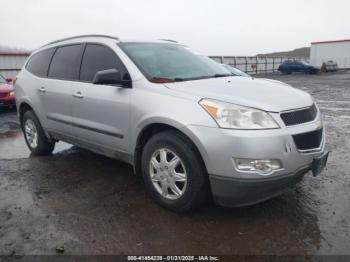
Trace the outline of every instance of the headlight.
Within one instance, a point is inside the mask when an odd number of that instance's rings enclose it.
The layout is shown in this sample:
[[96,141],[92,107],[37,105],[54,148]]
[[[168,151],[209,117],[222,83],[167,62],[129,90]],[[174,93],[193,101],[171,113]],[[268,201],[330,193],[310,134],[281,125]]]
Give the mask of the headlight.
[[241,106],[220,101],[211,99],[202,99],[199,103],[212,117],[217,123],[221,128],[240,129],[272,129],[279,128],[279,126],[271,116],[267,113],[263,111],[258,109]]
[[13,92],[12,90],[9,94],[10,96],[14,96],[15,94],[14,90]]

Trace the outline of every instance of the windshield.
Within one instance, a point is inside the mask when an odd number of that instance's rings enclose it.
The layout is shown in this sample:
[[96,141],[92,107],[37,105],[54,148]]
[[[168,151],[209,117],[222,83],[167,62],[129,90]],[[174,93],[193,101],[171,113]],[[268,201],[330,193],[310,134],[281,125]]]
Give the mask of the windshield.
[[187,47],[175,44],[161,43],[120,43],[119,45],[133,61],[148,79],[153,82],[163,82],[182,81],[218,77],[231,76],[231,73],[216,62],[209,58],[198,54]]
[[246,77],[250,77],[250,75],[236,68],[226,64],[222,64],[223,67],[230,71],[233,75]]
[[2,76],[0,74],[0,84],[4,84],[5,83],[6,84],[7,83],[6,79]]

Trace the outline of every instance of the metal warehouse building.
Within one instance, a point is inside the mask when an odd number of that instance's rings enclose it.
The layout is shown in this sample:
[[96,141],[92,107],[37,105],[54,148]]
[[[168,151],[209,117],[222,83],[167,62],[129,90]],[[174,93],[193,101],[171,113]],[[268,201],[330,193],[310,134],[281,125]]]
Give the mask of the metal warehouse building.
[[16,49],[12,50],[7,49],[5,50],[0,48],[0,74],[4,76],[5,77],[15,77],[18,73],[22,67],[27,58],[30,54],[30,52],[15,50]]
[[310,62],[312,65],[321,67],[322,63],[327,61],[332,60],[337,63],[339,68],[350,68],[350,38],[345,40],[326,41],[320,42],[311,42]]

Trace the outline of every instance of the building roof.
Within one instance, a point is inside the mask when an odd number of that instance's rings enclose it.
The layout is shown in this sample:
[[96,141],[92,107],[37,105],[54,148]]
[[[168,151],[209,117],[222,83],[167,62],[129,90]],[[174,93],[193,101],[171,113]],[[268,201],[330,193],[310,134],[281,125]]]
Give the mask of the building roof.
[[1,52],[0,50],[0,55],[3,56],[28,56],[32,53],[28,52]]
[[334,43],[349,42],[350,42],[350,39],[344,39],[340,40],[336,40],[324,41],[311,42],[311,44],[323,44]]
[[29,56],[31,52],[27,50],[15,48],[5,46],[1,46],[0,44],[0,55],[5,56]]

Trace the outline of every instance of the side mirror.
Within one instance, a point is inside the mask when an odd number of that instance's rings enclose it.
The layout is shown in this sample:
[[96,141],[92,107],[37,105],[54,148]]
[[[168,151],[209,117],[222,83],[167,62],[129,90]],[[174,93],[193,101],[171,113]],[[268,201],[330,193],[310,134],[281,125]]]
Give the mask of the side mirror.
[[7,83],[10,84],[13,82],[13,79],[9,77],[10,78],[6,78]]
[[131,80],[123,80],[121,74],[118,70],[113,68],[113,69],[104,70],[96,72],[96,73],[93,80],[93,84],[108,85],[119,85],[121,86],[130,88],[131,86]]

